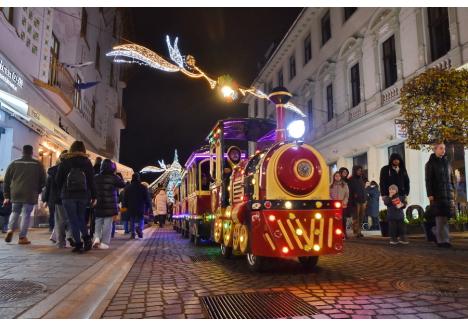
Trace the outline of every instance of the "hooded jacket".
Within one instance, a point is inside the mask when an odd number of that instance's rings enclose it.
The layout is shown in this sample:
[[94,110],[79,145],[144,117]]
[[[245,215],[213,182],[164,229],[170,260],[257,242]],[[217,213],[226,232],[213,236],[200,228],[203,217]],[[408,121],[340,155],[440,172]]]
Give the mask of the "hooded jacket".
[[44,168],[41,162],[32,158],[32,156],[25,155],[21,158],[12,162],[7,168],[4,179],[4,197],[14,203],[18,203],[37,204],[38,200],[38,196],[41,192],[45,184],[46,177]]
[[102,161],[100,174],[96,175],[95,178],[97,202],[94,209],[96,217],[111,217],[118,214],[118,204],[119,198],[118,189],[125,186],[124,181],[119,176],[115,175],[115,164],[110,160],[106,159]]
[[431,196],[434,197],[435,209],[437,210],[436,215],[453,217],[454,213],[452,209],[453,203],[455,196],[455,190],[454,175],[449,161],[446,155],[440,158],[433,153],[429,159],[425,166],[425,177],[427,197]]
[[[404,207],[405,209],[407,204],[404,197],[397,194],[395,194],[395,195],[391,197],[387,196],[383,197],[383,201],[384,203],[387,207],[387,217],[388,221],[403,221],[404,219]],[[403,206],[399,208],[395,205],[400,202]]]
[[362,176],[357,176],[356,171],[362,167],[354,166],[352,176],[348,179],[349,195],[349,201],[348,206],[356,206],[357,203],[362,204],[367,202],[367,196],[365,188],[365,184]]
[[166,215],[167,213],[167,196],[165,191],[163,190],[162,190],[155,196],[154,201],[155,211],[155,215]]
[[[399,191],[399,195],[404,196],[408,196],[410,191],[410,182],[404,162],[401,156],[397,153],[391,153],[389,160],[389,164],[381,168],[380,175],[380,192],[382,196],[389,196],[388,187],[393,184],[398,186]],[[400,161],[399,169],[398,173],[392,166],[392,161],[396,159]]]
[[[96,198],[96,191],[94,179],[94,172],[92,164],[87,154],[80,152],[69,152],[63,156],[63,158],[58,168],[57,174],[55,179],[58,187],[61,192],[61,199],[82,199],[87,200]],[[87,190],[82,192],[72,192],[67,189],[66,184],[67,177],[72,168],[78,168],[86,175]]]

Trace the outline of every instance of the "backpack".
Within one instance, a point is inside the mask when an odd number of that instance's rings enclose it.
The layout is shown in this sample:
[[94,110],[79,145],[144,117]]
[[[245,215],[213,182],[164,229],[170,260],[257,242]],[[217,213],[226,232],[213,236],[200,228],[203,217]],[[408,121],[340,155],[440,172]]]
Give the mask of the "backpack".
[[67,191],[72,192],[86,192],[87,190],[87,185],[86,176],[84,172],[80,169],[78,168],[71,168],[71,169],[67,176],[66,181],[66,187]]

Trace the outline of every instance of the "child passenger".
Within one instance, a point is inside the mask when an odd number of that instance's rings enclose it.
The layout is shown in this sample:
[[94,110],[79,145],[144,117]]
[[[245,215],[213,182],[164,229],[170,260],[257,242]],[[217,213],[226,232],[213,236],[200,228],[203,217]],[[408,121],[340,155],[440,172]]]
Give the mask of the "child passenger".
[[385,205],[388,207],[387,212],[387,219],[389,224],[390,244],[395,245],[399,243],[404,244],[408,244],[406,233],[406,227],[404,221],[404,214],[403,210],[406,206],[406,201],[404,197],[398,195],[398,187],[394,184],[389,186],[389,196],[385,196],[383,199]]

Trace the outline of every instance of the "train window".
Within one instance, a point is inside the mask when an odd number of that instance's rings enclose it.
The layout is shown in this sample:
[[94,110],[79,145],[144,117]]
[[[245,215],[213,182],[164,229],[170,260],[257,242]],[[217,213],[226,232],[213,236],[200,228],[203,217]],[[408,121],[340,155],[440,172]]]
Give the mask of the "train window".
[[209,190],[210,182],[211,182],[210,177],[210,163],[208,159],[205,160],[200,162],[199,165],[199,175],[198,173],[199,179],[199,188],[197,189],[204,191]]

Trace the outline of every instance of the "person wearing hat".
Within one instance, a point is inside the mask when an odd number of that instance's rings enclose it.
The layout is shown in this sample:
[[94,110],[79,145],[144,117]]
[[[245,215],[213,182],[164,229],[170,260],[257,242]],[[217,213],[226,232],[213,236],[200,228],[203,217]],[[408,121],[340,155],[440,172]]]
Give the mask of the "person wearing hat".
[[404,209],[407,205],[405,196],[399,194],[399,190],[397,185],[393,184],[389,186],[388,191],[389,195],[383,197],[384,204],[387,206],[387,219],[389,224],[390,244],[393,245],[400,243],[405,245],[409,243],[407,239],[406,233],[406,229],[404,221]]

